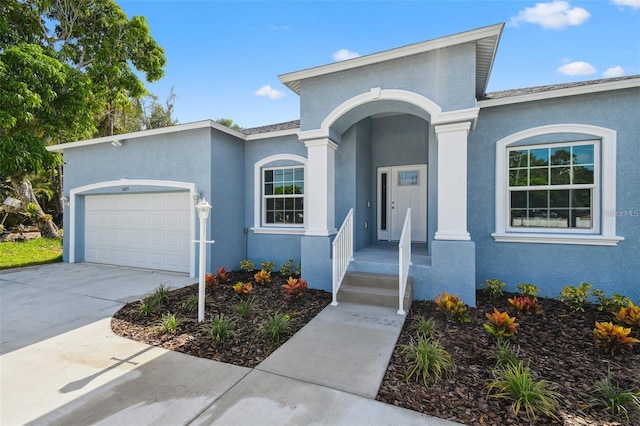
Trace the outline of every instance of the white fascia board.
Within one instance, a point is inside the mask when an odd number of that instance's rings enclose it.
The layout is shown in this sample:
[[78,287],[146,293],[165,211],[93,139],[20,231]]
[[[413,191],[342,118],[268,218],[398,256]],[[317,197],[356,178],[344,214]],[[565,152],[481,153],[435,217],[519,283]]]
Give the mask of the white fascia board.
[[573,96],[592,93],[625,89],[629,88],[640,87],[640,77],[631,79],[606,82],[597,84],[571,87],[567,88],[553,89],[546,91],[511,96],[502,98],[481,100],[477,101],[477,105],[481,108],[486,108],[505,105],[529,102],[540,100],[551,99],[555,98]]
[[121,134],[91,139],[48,146],[47,150],[53,152],[63,152],[64,150],[81,147],[105,143],[111,143],[115,141],[130,141],[135,139],[178,132],[204,128],[213,128],[246,141],[246,135],[235,130],[229,128],[211,120],[201,121],[155,129],[146,130],[137,132]]
[[365,66],[410,56],[465,43],[474,42],[481,39],[494,36],[498,36],[501,32],[505,24],[502,23],[485,27],[440,38],[363,56],[343,61],[290,73],[283,74],[279,76],[280,81],[299,95],[300,81],[306,79]]
[[291,129],[283,130],[280,131],[268,132],[246,135],[245,140],[249,141],[275,138],[284,136],[297,135],[300,130],[299,128],[295,128]]

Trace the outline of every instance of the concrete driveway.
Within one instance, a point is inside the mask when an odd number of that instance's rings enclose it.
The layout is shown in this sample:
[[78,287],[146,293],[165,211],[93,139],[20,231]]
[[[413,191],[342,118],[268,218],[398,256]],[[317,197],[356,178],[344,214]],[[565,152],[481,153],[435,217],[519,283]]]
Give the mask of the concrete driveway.
[[[318,424],[339,425],[454,425],[450,422],[378,402],[373,399],[257,368],[250,369],[194,357],[143,344],[116,336],[110,329],[110,318],[120,307],[149,293],[163,283],[175,288],[195,283],[195,279],[178,274],[85,264],[59,264],[0,271],[0,424],[7,426],[28,424],[39,425],[124,425],[185,425],[189,424],[246,425]],[[287,360],[299,359],[294,352],[290,358],[283,354]]]

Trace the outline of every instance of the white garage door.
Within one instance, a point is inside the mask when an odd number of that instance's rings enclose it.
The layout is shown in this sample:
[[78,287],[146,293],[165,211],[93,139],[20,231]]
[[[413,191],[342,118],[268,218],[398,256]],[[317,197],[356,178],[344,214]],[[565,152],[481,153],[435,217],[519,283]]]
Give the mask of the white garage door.
[[159,193],[92,195],[85,197],[85,261],[98,263],[182,272],[190,272],[190,199],[189,192],[164,192]]

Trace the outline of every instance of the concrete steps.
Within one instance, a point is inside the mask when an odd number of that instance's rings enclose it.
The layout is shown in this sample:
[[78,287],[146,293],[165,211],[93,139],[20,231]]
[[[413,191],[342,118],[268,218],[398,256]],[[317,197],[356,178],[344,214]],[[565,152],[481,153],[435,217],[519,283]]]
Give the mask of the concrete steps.
[[[338,303],[342,302],[346,302],[387,307],[398,309],[398,276],[396,275],[364,272],[348,271],[345,276],[337,295]],[[404,306],[405,312],[409,309],[412,300],[413,280],[409,277],[405,294]]]

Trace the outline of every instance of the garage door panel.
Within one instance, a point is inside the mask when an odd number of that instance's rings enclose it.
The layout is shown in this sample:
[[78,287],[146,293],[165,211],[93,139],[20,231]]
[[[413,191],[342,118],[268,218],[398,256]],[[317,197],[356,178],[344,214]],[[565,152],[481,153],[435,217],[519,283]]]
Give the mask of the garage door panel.
[[190,232],[191,220],[190,197],[188,192],[173,192],[169,193],[125,194],[115,194],[87,196],[85,200],[85,261],[118,265],[185,272],[189,272],[190,258]]

